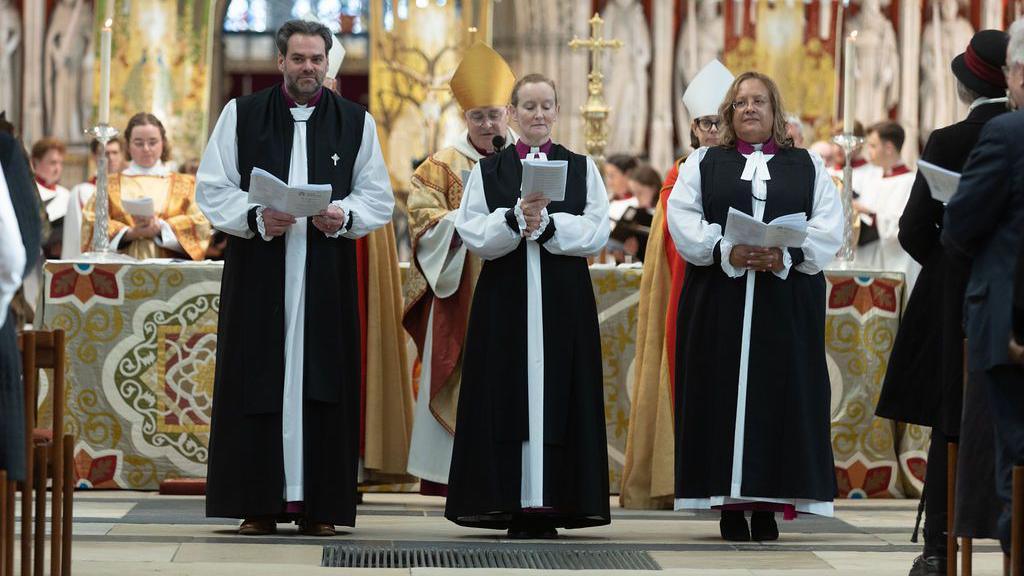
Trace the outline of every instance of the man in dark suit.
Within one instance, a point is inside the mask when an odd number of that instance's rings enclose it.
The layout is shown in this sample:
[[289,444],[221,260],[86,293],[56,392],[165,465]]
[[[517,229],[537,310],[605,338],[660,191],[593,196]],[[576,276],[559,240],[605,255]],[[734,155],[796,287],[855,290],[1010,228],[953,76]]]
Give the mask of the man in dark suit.
[[1013,360],[1019,364],[1024,364],[1024,240],[1018,250],[1018,258],[1016,267],[1015,286],[1015,292],[1013,308],[1013,338],[1010,344],[1010,355]]
[[[24,431],[24,406],[19,354],[17,348],[14,315],[8,313],[4,324],[0,329],[0,469],[7,470],[9,480],[23,480],[25,474]],[[40,253],[40,231],[41,221],[36,188],[31,175],[25,153],[20,143],[0,126],[0,163],[18,223],[26,257],[26,263],[23,277],[37,264]],[[0,116],[0,125],[4,120]]]
[[[958,191],[947,206],[942,241],[947,250],[971,260],[971,270],[965,296],[964,309],[965,330],[968,338],[968,363],[972,384],[976,382],[988,391],[996,432],[996,489],[1005,506],[999,522],[1000,540],[1008,551],[1012,465],[1024,462],[1024,367],[1011,361],[1009,349],[1015,266],[1024,228],[1024,141],[1019,137],[1024,131],[1024,111],[1017,111],[993,119],[985,126],[964,170]],[[1005,75],[1012,101],[1019,109],[1024,103],[1024,20],[1018,20],[1011,28],[1006,60]]]
[[[900,221],[899,239],[901,246],[923,267],[906,308],[890,359],[876,413],[882,417],[933,428],[927,473],[925,538],[923,554],[916,560],[911,575],[946,574],[947,492],[947,442],[956,442],[959,436],[963,394],[962,305],[969,269],[961,259],[948,256],[940,243],[945,205],[934,198],[923,174],[919,171]],[[1004,31],[984,30],[975,34],[964,52],[952,60],[951,68],[957,80],[960,99],[971,107],[967,117],[958,123],[933,131],[920,159],[956,172],[961,171],[985,124],[1007,110],[1006,83],[1002,73],[1009,37]],[[984,436],[986,445],[991,445],[991,428]],[[982,530],[973,537],[995,537]],[[990,490],[977,492],[992,499]],[[983,478],[991,481],[991,472]]]

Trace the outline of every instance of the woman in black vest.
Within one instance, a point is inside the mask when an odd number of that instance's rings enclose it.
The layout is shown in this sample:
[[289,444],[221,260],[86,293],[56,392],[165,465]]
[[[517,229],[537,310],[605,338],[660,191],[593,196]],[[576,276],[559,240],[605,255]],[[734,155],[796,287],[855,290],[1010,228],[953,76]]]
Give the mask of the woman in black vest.
[[[457,232],[470,251],[485,261],[476,286],[468,327],[446,512],[446,517],[459,525],[507,530],[512,538],[555,537],[557,527],[576,528],[610,523],[600,333],[586,256],[600,252],[609,235],[607,194],[594,161],[551,142],[550,133],[559,110],[553,81],[535,73],[519,80],[512,90],[510,113],[519,126],[522,139],[473,167],[456,219]],[[549,202],[542,197],[521,194],[522,160],[527,157],[568,162],[564,201]]]
[[[842,212],[835,187],[820,158],[791,145],[778,88],[768,76],[748,71],[735,79],[721,105],[721,146],[699,149],[686,160],[668,201],[667,220],[677,249],[689,264],[678,308],[677,358],[682,369],[676,371],[676,509],[722,509],[721,534],[726,540],[777,540],[776,511],[791,519],[799,512],[831,516],[835,486],[830,435],[830,389],[824,350],[825,282],[821,269],[833,258],[842,241]],[[728,214],[735,210],[765,222],[794,213],[807,218],[807,237],[797,247],[753,246],[735,243],[725,236]],[[750,528],[743,514],[753,510]]]

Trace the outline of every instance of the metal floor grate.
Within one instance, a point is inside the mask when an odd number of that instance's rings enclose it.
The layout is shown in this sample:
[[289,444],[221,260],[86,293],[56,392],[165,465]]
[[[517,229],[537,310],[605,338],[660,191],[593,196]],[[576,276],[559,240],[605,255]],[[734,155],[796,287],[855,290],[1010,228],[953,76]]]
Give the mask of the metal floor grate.
[[398,548],[378,546],[330,545],[324,547],[321,566],[328,567],[370,568],[405,568],[428,567],[455,568],[567,569],[572,570],[596,569],[613,570],[661,570],[660,566],[644,551],[600,548],[602,549],[558,548],[534,549],[516,547],[414,548]]

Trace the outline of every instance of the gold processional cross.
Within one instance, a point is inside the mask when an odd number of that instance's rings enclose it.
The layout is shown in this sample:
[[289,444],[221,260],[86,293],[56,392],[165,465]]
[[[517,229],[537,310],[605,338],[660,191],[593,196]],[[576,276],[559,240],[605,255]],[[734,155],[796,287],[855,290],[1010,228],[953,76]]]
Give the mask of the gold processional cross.
[[604,22],[599,13],[595,13],[590,20],[591,36],[586,39],[573,38],[568,45],[573,50],[581,48],[590,51],[590,72],[588,76],[588,99],[580,109],[585,122],[585,135],[587,152],[599,165],[603,165],[607,134],[607,122],[611,110],[604,101],[603,89],[602,54],[605,49],[619,49],[625,44],[619,39],[603,39],[602,30]]

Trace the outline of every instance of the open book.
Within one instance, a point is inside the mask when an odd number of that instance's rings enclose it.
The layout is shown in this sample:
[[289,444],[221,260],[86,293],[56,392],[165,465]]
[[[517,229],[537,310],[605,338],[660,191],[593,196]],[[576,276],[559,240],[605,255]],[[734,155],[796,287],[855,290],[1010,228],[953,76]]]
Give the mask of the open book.
[[290,186],[265,170],[254,167],[251,174],[249,190],[249,203],[260,205],[284,212],[297,218],[314,216],[326,209],[330,202],[332,189],[330,184],[311,184]]
[[918,169],[928,183],[931,195],[934,199],[947,204],[957,190],[961,176],[959,173],[943,168],[923,160],[918,160]]
[[807,236],[807,220],[804,213],[794,213],[781,216],[766,224],[734,208],[730,208],[727,219],[725,233],[725,238],[735,245],[744,245],[762,247],[801,247]]
[[533,194],[539,193],[550,200],[556,202],[564,200],[567,176],[568,162],[564,160],[551,161],[547,160],[524,160],[521,191],[524,198]]

